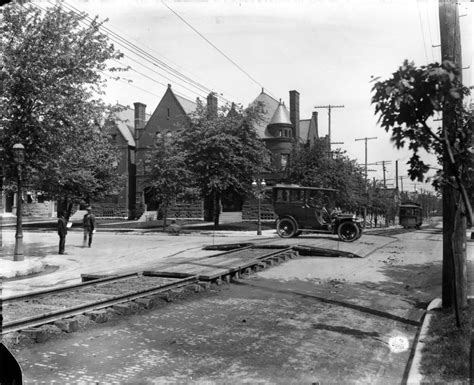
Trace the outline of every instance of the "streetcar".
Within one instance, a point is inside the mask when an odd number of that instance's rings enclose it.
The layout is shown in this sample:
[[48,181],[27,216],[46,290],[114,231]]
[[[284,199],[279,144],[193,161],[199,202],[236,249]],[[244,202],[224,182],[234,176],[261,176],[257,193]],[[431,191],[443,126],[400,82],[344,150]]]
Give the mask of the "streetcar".
[[406,228],[414,228],[419,229],[421,226],[423,221],[422,216],[422,209],[421,205],[413,202],[402,202],[399,207],[399,223],[402,227]]
[[293,185],[277,185],[272,188],[272,202],[274,211],[277,216],[276,227],[277,233],[280,237],[285,238],[296,237],[303,233],[316,233],[337,234],[340,240],[347,242],[351,242],[359,238],[362,234],[362,220],[354,215],[342,213],[340,210],[334,207],[336,189],[308,187]]

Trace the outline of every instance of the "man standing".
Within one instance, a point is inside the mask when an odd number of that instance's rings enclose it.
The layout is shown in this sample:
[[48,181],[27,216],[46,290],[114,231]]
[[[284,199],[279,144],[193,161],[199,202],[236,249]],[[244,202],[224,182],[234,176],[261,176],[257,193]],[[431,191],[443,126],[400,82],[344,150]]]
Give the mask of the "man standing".
[[64,254],[65,248],[65,243],[67,232],[67,222],[62,211],[59,214],[58,221],[58,225],[59,245],[59,254]]
[[95,229],[96,225],[95,216],[91,213],[92,209],[89,205],[86,209],[88,213],[84,215],[83,219],[84,235],[84,240],[83,245],[85,248],[87,240],[88,238],[88,247],[91,247],[93,233]]

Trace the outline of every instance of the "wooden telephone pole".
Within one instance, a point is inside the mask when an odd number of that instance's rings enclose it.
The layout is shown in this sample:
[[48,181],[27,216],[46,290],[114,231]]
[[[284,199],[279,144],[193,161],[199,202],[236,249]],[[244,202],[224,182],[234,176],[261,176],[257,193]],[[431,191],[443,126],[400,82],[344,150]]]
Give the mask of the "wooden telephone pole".
[[[460,193],[446,183],[442,188],[443,204],[443,263],[442,286],[442,303],[444,308],[455,306],[458,324],[458,304],[461,308],[467,304],[467,268],[465,244],[466,230],[466,220],[461,216],[460,207],[456,208]],[[442,61],[448,60],[458,66],[460,77],[462,71],[460,34],[458,8],[455,0],[439,0],[439,13]],[[454,107],[444,107],[443,112],[443,128],[447,134],[448,139],[451,143],[456,131],[456,119]],[[455,171],[445,155],[443,162],[443,169],[445,176],[452,175]]]
[[364,223],[366,220],[367,215],[368,195],[368,187],[367,183],[368,177],[368,170],[367,165],[368,167],[367,158],[367,144],[368,140],[377,139],[377,137],[363,137],[365,138],[361,138],[355,139],[355,141],[359,141],[364,140],[365,142],[365,186],[366,200],[366,204],[364,208]]
[[318,106],[313,107],[316,108],[327,108],[328,110],[328,137],[329,149],[329,153],[331,150],[331,138],[332,140],[331,133],[331,109],[334,108],[344,108],[344,105],[334,105],[328,104],[330,105]]

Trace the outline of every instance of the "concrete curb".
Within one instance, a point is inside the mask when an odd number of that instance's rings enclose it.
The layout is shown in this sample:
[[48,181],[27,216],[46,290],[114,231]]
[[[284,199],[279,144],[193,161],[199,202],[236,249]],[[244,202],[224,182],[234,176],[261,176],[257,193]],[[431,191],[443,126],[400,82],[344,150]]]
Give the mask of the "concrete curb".
[[420,332],[418,335],[418,337],[414,343],[414,350],[415,350],[408,375],[406,383],[410,385],[415,384],[422,384],[423,376],[420,372],[422,354],[422,350],[424,346],[424,340],[428,333],[428,329],[433,315],[430,311],[441,307],[442,301],[440,298],[436,298],[428,305],[426,314],[423,320]]

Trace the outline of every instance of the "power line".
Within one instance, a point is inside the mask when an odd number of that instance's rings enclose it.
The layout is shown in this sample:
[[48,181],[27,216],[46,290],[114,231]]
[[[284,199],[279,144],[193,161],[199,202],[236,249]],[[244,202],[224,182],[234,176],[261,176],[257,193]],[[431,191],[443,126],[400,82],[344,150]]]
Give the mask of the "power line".
[[422,22],[420,9],[419,2],[420,1],[416,0],[418,12],[420,26],[422,38],[423,40],[423,46],[425,54],[426,62],[428,65],[429,61],[426,46],[425,38],[424,33]]
[[[131,42],[127,39],[103,25],[100,27],[109,38],[111,40],[140,58],[150,63],[178,79],[178,86],[182,87],[202,97],[203,95],[198,92],[192,90],[179,83],[179,82],[183,82],[206,93],[214,92],[211,89],[195,81],[167,64]],[[63,2],[60,6],[62,5],[69,11],[83,17],[90,22],[94,20],[84,12],[79,10],[73,6]],[[176,80],[171,80],[162,74],[152,70],[154,73],[171,81],[176,82]],[[231,102],[224,98],[217,93],[216,96],[220,99],[226,102]],[[128,54],[127,59],[133,60]],[[135,60],[134,61],[143,66],[143,64]],[[54,4],[51,0],[50,4]]]
[[434,62],[435,60],[433,49],[433,45],[431,27],[430,18],[428,10],[429,10],[429,4],[425,4],[425,10],[427,22],[431,49],[432,59]]
[[187,21],[174,10],[163,0],[161,2],[174,14],[184,23],[216,50],[251,80],[262,88],[265,88],[270,95],[276,99],[276,97],[269,92],[262,84],[255,79],[246,71],[238,64],[233,60],[214,44],[201,33]]
[[[154,56],[150,54],[127,39],[103,25],[100,27],[110,39],[136,55],[170,74],[191,85],[208,93],[213,91],[212,90],[188,77]],[[81,11],[65,2],[61,3],[69,10],[75,14],[80,15]],[[94,20],[89,16],[85,16],[90,21]],[[158,75],[162,76],[164,75],[160,74]]]

